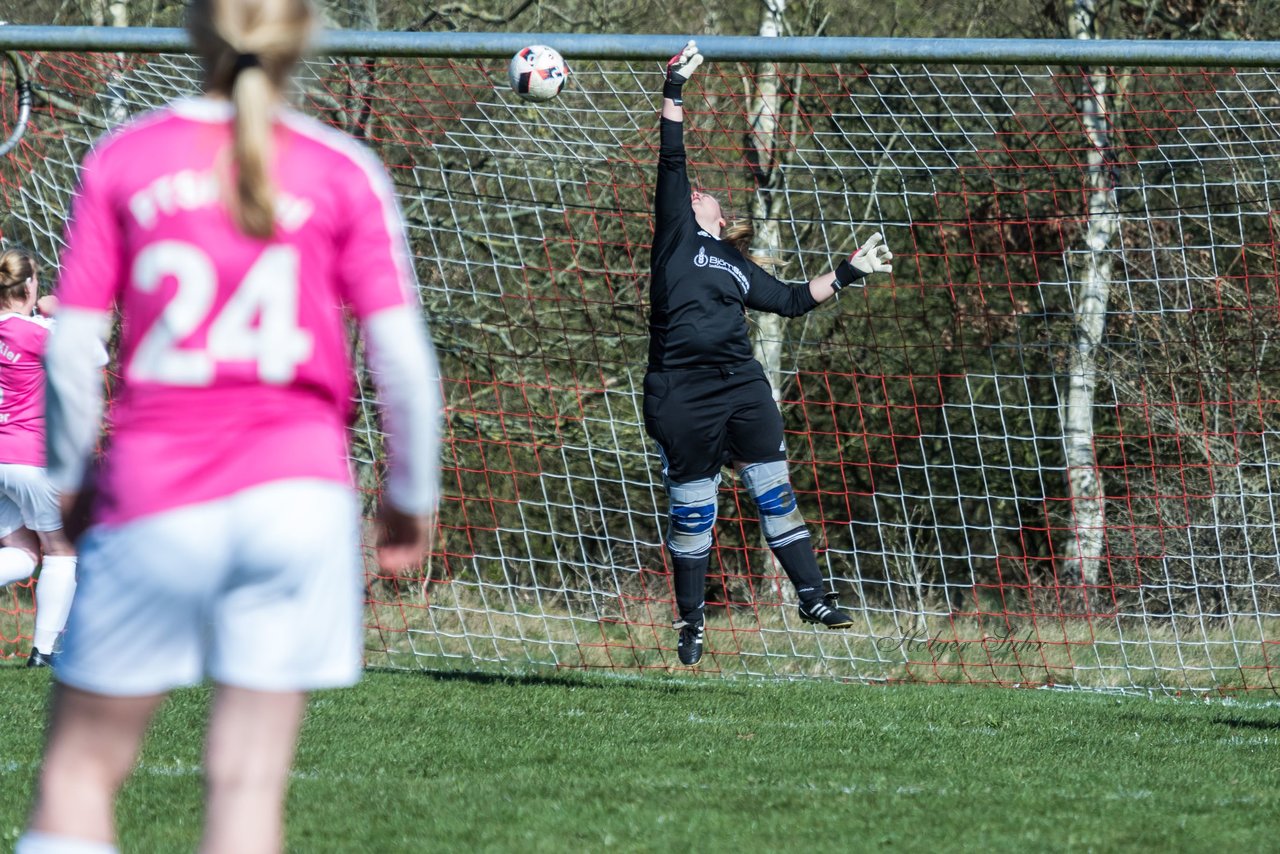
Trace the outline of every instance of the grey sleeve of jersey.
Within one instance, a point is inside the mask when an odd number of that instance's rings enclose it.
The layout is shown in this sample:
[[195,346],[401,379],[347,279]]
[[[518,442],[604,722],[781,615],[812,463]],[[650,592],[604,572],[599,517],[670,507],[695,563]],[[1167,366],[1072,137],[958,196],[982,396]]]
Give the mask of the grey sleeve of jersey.
[[97,442],[103,406],[103,380],[102,368],[105,363],[105,341],[110,332],[111,317],[109,313],[64,307],[47,342],[44,358],[46,373],[46,436],[48,477],[59,493],[80,490]]
[[379,396],[386,447],[389,454],[386,496],[391,505],[402,512],[418,515],[434,512],[439,501],[440,483],[439,459],[441,419],[443,406],[438,365],[428,331],[416,307],[403,306],[377,312],[365,320],[363,326],[368,367]]

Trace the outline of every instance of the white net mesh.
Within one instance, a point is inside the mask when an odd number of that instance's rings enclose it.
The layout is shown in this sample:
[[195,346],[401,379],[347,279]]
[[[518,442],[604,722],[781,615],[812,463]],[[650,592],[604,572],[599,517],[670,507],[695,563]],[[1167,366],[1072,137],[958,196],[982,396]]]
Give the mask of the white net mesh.
[[[686,91],[686,136],[694,181],[744,213],[761,194],[778,229],[782,279],[808,280],[879,229],[896,254],[894,276],[775,328],[782,358],[776,374],[796,487],[828,580],[858,624],[848,633],[817,632],[799,621],[761,541],[752,505],[730,476],[722,488],[703,673],[889,681],[986,682],[1167,690],[1270,688],[1278,583],[1271,423],[1280,394],[1280,361],[1271,345],[1276,317],[1277,82],[1269,71],[1158,68],[1105,71],[1102,118],[1082,109],[1089,79],[1076,70],[1041,67],[783,65],[773,135],[752,137],[764,68],[710,61]],[[673,666],[672,597],[661,543],[666,501],[639,407],[646,352],[648,250],[657,137],[658,63],[574,60],[571,85],[556,101],[533,107],[506,90],[505,59],[312,61],[301,75],[306,109],[368,141],[389,166],[400,192],[425,301],[444,368],[448,427],[440,543],[418,584],[369,577],[369,662],[405,667],[476,663],[629,669]],[[188,56],[25,55],[38,104],[25,140],[0,163],[5,238],[32,245],[55,267],[76,165],[98,129],[198,87],[199,70]],[[362,399],[354,452],[371,498],[380,443],[369,399]],[[13,653],[30,632],[30,592],[16,588],[0,603],[0,631]],[[5,68],[2,117],[11,124],[15,74]],[[1084,368],[1095,384],[1083,398],[1071,390]],[[1088,494],[1069,468],[1097,482]]]

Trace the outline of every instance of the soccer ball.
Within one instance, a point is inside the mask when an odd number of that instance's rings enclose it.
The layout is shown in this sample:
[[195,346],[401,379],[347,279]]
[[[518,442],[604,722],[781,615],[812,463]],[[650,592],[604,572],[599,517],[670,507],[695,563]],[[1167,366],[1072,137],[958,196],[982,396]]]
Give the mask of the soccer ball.
[[512,58],[509,69],[509,78],[512,89],[521,97],[529,100],[542,101],[548,100],[559,94],[567,79],[569,70],[562,56],[555,49],[541,45],[532,45],[521,50]]

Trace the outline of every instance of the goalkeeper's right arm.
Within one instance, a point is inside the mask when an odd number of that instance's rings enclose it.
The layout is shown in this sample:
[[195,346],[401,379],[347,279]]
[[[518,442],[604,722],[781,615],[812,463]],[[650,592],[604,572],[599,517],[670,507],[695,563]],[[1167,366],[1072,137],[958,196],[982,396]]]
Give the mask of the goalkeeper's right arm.
[[703,59],[695,43],[691,39],[682,50],[668,62],[664,85],[657,176],[655,191],[655,224],[653,244],[653,258],[657,259],[684,231],[694,218],[691,207],[691,188],[687,173],[687,160],[683,140],[683,115],[681,89]]

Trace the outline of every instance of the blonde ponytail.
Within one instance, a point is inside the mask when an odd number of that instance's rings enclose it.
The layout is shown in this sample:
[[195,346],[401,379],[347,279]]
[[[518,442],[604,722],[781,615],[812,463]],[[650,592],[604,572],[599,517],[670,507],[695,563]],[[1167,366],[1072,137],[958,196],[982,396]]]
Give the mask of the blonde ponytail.
[[271,179],[273,148],[273,113],[292,71],[304,51],[312,31],[314,14],[309,0],[192,0],[188,15],[188,30],[205,63],[205,90],[228,97],[235,106],[233,157],[234,161],[234,193],[229,203],[238,227],[248,235],[266,239],[274,235],[275,188]]
[[236,109],[234,124],[235,196],[234,214],[238,225],[246,234],[265,239],[274,235],[275,190],[269,175],[269,165],[272,154],[272,111],[277,99],[277,91],[259,64],[241,69],[232,84],[231,97]]

